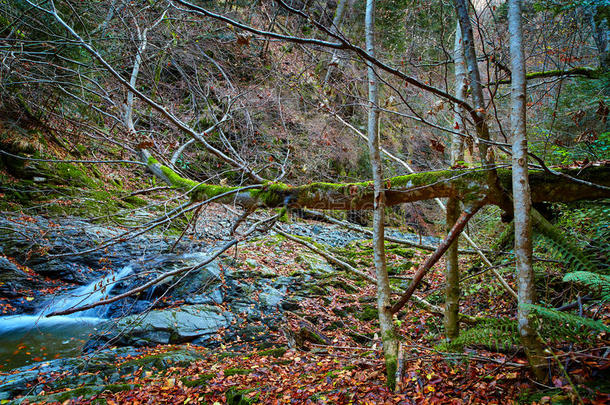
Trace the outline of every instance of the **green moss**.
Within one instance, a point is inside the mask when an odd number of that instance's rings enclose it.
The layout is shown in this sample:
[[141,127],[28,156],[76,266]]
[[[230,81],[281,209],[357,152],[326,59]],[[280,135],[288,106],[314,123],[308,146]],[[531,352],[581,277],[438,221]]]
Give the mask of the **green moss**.
[[208,374],[203,374],[201,375],[197,378],[193,380],[189,379],[188,377],[184,377],[180,379],[184,386],[189,387],[195,387],[207,385],[208,381],[209,381],[215,377],[215,374],[210,373]]
[[246,395],[254,392],[254,389],[248,389],[240,390],[234,387],[232,387],[225,393],[227,405],[249,405],[257,402],[260,395],[260,392],[253,396]]
[[52,182],[56,184],[86,187],[93,189],[98,187],[98,182],[86,173],[83,167],[79,167],[73,164],[67,163],[58,163],[51,166],[41,165],[42,175],[48,175]]
[[287,349],[286,347],[280,347],[278,348],[273,348],[257,352],[258,355],[263,356],[269,356],[279,358],[283,356],[286,353]]
[[392,392],[396,385],[396,378],[395,378],[397,367],[397,360],[396,356],[391,356],[385,355],[386,373],[386,385]]
[[324,288],[318,285],[313,285],[307,289],[306,292],[311,295],[314,296],[324,296],[328,294],[327,290]]
[[413,249],[409,249],[393,244],[388,244],[386,248],[386,251],[400,256],[406,259],[410,259],[414,257],[415,253]]
[[51,395],[47,397],[41,397],[48,400],[52,402],[56,401],[62,403],[66,401],[71,399],[80,397],[87,398],[97,395],[104,391],[105,387],[95,386],[87,386],[78,388],[60,393]]
[[269,182],[264,184],[262,188],[258,190],[253,190],[250,192],[253,197],[259,199],[265,206],[270,207],[276,207],[285,205],[284,202],[289,193],[289,191],[292,187],[283,183],[279,183]]
[[141,386],[140,384],[111,384],[104,387],[104,391],[109,391],[113,393],[132,390],[138,388],[142,387]]
[[129,196],[122,199],[122,200],[136,207],[140,207],[148,205],[148,202],[145,200],[136,196]]
[[229,368],[231,369],[225,369],[223,373],[225,375],[223,376],[243,375],[247,375],[253,372],[253,370],[251,369]]
[[341,289],[345,291],[345,292],[349,294],[355,293],[359,291],[350,285],[340,280],[335,279],[331,279],[323,283],[325,286],[329,286]]
[[357,318],[363,321],[370,321],[377,320],[378,318],[378,312],[376,308],[368,305],[363,307],[362,311],[358,314],[356,314],[356,318]]
[[238,357],[239,355],[239,353],[227,352],[222,352],[218,357],[219,360],[221,360],[225,358],[229,358]]
[[183,177],[178,174],[172,169],[168,167],[163,165],[159,165],[161,170],[170,182],[172,186],[186,191],[194,189],[200,184],[189,179]]
[[138,367],[152,368],[153,367],[160,369],[164,368],[170,364],[176,366],[189,366],[192,362],[204,358],[201,354],[197,352],[187,350],[175,349],[167,352],[145,356],[140,358],[127,361],[120,365],[121,368]]
[[172,187],[182,190],[186,192],[191,192],[191,199],[194,201],[200,201],[208,199],[239,189],[239,187],[213,185],[201,183],[182,177],[172,169],[164,165],[160,165],[156,159],[150,157],[147,164],[157,164],[162,172],[169,181]]

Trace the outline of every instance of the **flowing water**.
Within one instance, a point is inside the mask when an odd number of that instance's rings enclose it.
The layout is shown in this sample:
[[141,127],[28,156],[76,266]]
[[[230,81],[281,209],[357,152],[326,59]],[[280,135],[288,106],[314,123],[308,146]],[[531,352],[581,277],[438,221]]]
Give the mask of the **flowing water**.
[[49,299],[35,315],[19,315],[0,317],[0,372],[34,362],[62,357],[69,357],[78,355],[92,332],[105,321],[108,306],[102,306],[68,315],[46,317],[50,313],[81,306],[96,302],[108,296],[119,281],[133,271],[129,265],[119,271],[105,276],[89,284],[72,290],[60,296]]

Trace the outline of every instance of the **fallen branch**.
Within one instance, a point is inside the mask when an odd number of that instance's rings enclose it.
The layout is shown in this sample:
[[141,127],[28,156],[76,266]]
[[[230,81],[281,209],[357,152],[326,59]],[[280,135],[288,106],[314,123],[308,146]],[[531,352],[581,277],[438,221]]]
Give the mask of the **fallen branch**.
[[[357,276],[366,280],[373,284],[376,284],[376,279],[370,275],[363,272],[355,268],[349,264],[337,258],[325,251],[316,247],[316,246],[294,235],[289,234],[280,229],[277,225],[275,228],[274,226],[274,231],[290,240],[300,244],[306,247],[315,253],[319,254],[330,262],[352,273]],[[442,316],[444,312],[442,308],[432,304],[419,296],[413,295],[413,299],[429,312]],[[392,285],[392,290],[399,293],[403,291],[393,286]],[[468,318],[470,317],[464,316],[464,317]]]
[[[518,298],[517,294],[500,274],[493,268],[493,264],[491,262],[473,240],[469,236],[466,232],[461,233],[467,241],[474,249],[476,253],[491,270],[502,286],[514,299]],[[410,174],[415,174],[415,170],[403,160],[392,154],[384,148],[380,148],[384,154],[404,167]],[[357,134],[357,135],[366,140],[368,138],[362,132],[336,114],[333,114],[333,116]],[[445,213],[447,210],[445,204],[437,197],[433,199]],[[385,240],[389,240],[387,236]]]
[[258,229],[262,225],[277,220],[278,215],[261,220],[252,225],[246,232],[224,244],[221,248],[205,260],[195,266],[180,268],[162,274],[150,281],[119,295],[90,304],[65,310],[50,313],[45,317],[50,317],[60,315],[66,315],[86,310],[115,302],[127,297],[137,294],[162,281],[167,278],[189,271],[194,271],[203,267],[210,263],[220,256],[224,252],[243,240]]
[[425,262],[421,265],[414,276],[413,280],[407,289],[398,301],[392,306],[391,311],[394,314],[400,311],[413,294],[416,289],[423,278],[431,268],[442,256],[453,242],[460,234],[470,220],[480,208],[482,205],[481,203],[464,210],[452,228],[448,233],[446,237],[433,254],[429,256]]

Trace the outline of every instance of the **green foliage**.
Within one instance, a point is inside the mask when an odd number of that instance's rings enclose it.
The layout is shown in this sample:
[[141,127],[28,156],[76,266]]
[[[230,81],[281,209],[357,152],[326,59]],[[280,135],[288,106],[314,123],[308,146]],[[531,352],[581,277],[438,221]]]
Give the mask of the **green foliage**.
[[251,373],[254,371],[251,369],[243,369],[235,368],[232,368],[224,370],[224,374],[225,376],[242,375],[246,375]]
[[564,338],[575,338],[577,341],[582,340],[583,335],[579,328],[583,327],[590,330],[604,332],[610,332],[610,328],[601,322],[572,314],[555,310],[538,305],[530,304],[522,304],[547,320],[544,324],[546,334],[555,337],[560,334],[565,334]]
[[598,294],[603,301],[610,301],[610,276],[602,275],[584,271],[577,271],[565,275],[563,279],[564,282],[574,282],[585,286],[590,289],[593,293]]
[[572,244],[579,247],[595,266],[593,270],[584,268],[574,269],[573,270],[593,271],[597,273],[610,274],[610,203],[603,201],[596,202],[585,202],[570,204],[554,204],[554,211],[560,211],[560,215],[556,226],[563,230],[564,239],[570,240]]
[[556,165],[565,165],[572,164],[576,160],[588,159],[593,161],[610,159],[610,133],[607,127],[607,121],[608,117],[604,118],[602,112],[610,103],[610,74],[606,74],[596,78],[574,78],[565,82],[564,89],[561,93],[556,106],[542,110],[543,116],[538,124],[531,129],[531,151],[545,158],[547,164]]
[[535,226],[536,236],[539,242],[561,257],[566,265],[571,269],[577,271],[594,271],[596,268],[588,254],[581,249],[555,227],[552,225],[537,212],[533,212],[532,215]]
[[226,393],[226,403],[230,405],[247,405],[251,404],[256,403],[260,393],[257,393],[253,396],[248,394],[254,392],[254,389],[248,389],[240,390],[232,386]]
[[516,321],[508,318],[481,318],[478,323],[474,326],[461,332],[459,337],[448,343],[444,343],[436,347],[440,350],[445,350],[449,351],[460,350],[462,347],[472,345],[482,345],[499,350],[507,350],[519,344],[519,338],[518,327]]

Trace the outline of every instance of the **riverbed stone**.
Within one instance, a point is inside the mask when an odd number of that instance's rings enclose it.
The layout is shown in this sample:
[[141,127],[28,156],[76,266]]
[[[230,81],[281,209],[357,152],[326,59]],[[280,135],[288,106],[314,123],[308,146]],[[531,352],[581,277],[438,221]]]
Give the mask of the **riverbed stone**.
[[177,343],[187,342],[203,337],[212,337],[219,329],[228,327],[234,317],[230,312],[223,311],[214,306],[204,305],[184,305],[180,307],[148,312],[147,316],[137,315],[125,317],[117,322],[114,340],[116,340],[122,344],[134,344],[139,345]]

